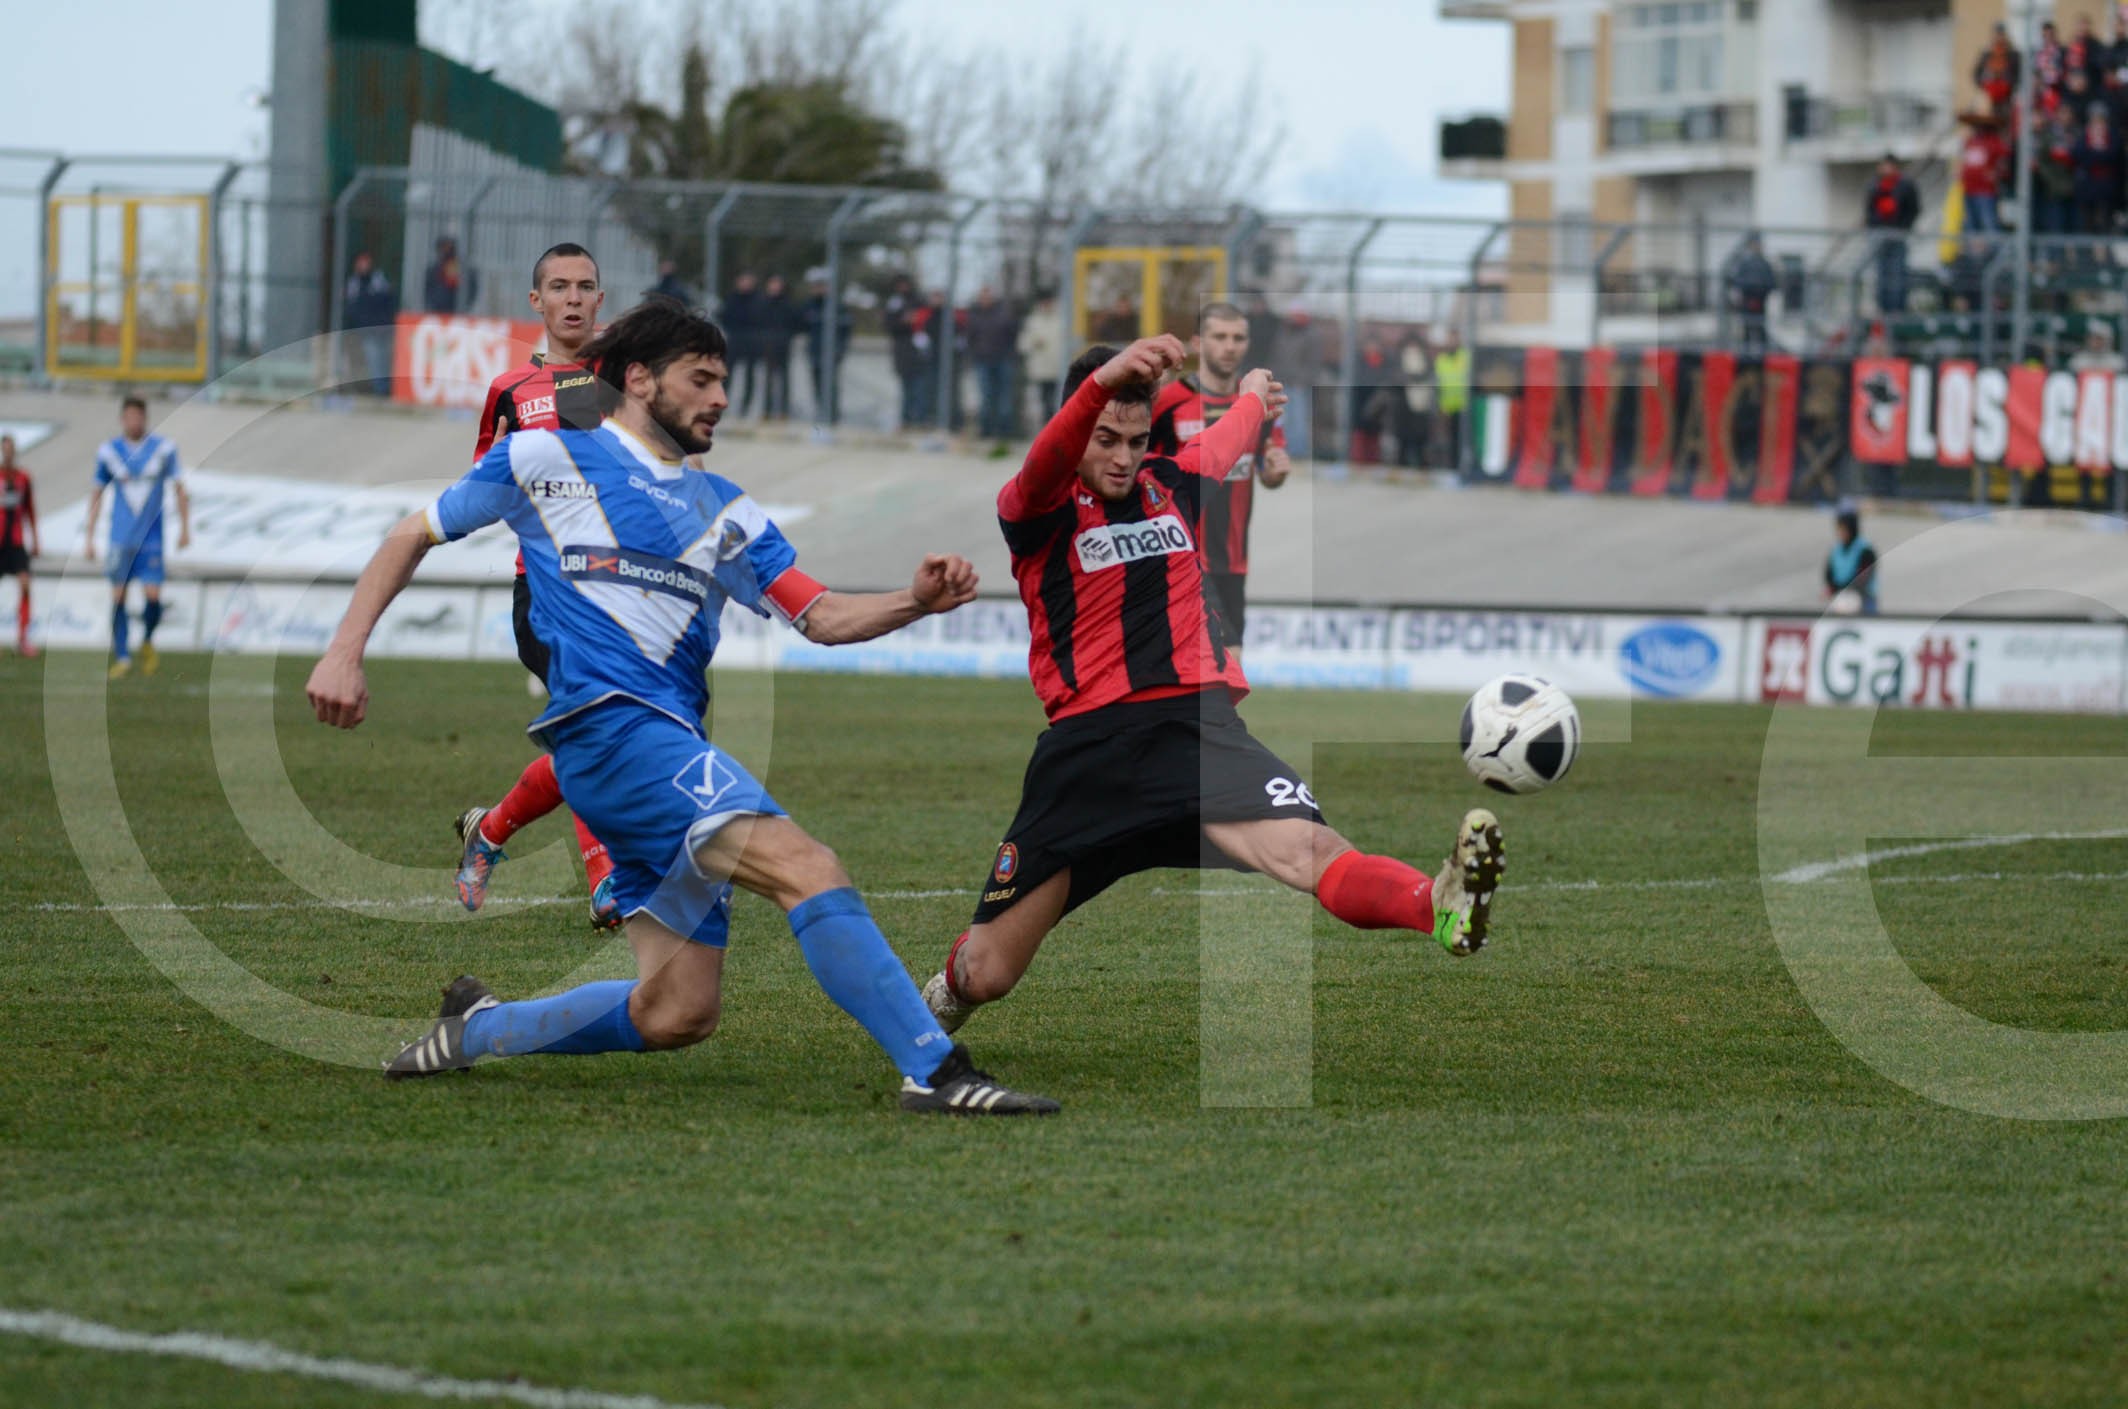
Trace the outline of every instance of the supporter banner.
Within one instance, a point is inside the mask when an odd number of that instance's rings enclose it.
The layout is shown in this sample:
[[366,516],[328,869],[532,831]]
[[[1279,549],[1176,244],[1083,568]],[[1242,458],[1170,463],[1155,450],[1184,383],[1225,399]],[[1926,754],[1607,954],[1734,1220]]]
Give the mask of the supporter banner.
[[1990,498],[2007,498],[2010,471],[2023,476],[2017,493],[2026,505],[2109,509],[2115,474],[2128,470],[2128,372],[1982,368],[1972,361],[1918,362],[1901,358],[1815,359],[1662,349],[1573,351],[1534,348],[1487,355],[1477,395],[1479,437],[1473,477],[1529,488],[1770,503],[1827,501],[1855,491],[1885,496],[1964,500],[1973,497],[1975,473],[1986,473]]
[[[1837,496],[1847,437],[1840,419],[1849,413],[1847,364],[1655,349],[1628,352],[1607,348],[1576,352],[1537,348],[1482,363],[1478,397],[1480,431],[1474,476],[1530,488],[1777,503]],[[1509,380],[1514,369],[1524,378],[1519,386]]]
[[1744,698],[1762,701],[1952,709],[2116,713],[2128,702],[2127,637],[2117,625],[1900,620],[1874,618],[1754,619],[1750,626],[1750,669]]
[[424,405],[481,409],[491,379],[544,348],[544,327],[535,321],[436,314],[400,314],[396,323],[394,399]]

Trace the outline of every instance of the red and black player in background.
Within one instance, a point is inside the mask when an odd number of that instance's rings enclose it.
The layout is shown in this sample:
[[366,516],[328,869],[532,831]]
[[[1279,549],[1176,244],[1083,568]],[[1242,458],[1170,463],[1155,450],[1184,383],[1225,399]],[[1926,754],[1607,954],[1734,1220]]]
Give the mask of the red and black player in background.
[[13,435],[0,434],[0,577],[14,576],[18,589],[18,652],[26,657],[38,654],[30,639],[31,603],[30,559],[41,555],[41,537],[37,523],[31,475],[16,462],[17,445]]
[[[584,246],[565,242],[549,248],[536,262],[529,304],[545,326],[547,350],[493,379],[481,413],[475,463],[502,437],[520,429],[596,429],[602,419],[597,376],[576,359],[594,335],[603,298],[598,267]],[[493,865],[504,858],[502,847],[515,832],[555,810],[563,801],[549,754],[540,752],[499,804],[466,809],[455,823],[462,847],[456,882],[459,897],[469,910],[481,908]],[[578,819],[576,829],[592,899],[592,923],[601,928],[617,927],[620,915],[600,888],[613,869],[604,847]],[[550,654],[529,625],[530,594],[520,553],[513,588],[513,624],[520,662],[544,683]]]
[[[1206,486],[1199,532],[1205,564],[1208,597],[1216,613],[1225,646],[1239,652],[1245,633],[1249,536],[1255,483],[1274,490],[1285,482],[1291,469],[1283,427],[1273,423],[1219,482]],[[1162,386],[1154,400],[1150,446],[1152,455],[1171,456],[1190,440],[1216,425],[1237,401],[1240,372],[1250,344],[1249,325],[1244,312],[1232,303],[1214,302],[1203,306],[1192,348],[1198,359],[1198,372]]]
[[1434,880],[1394,858],[1362,854],[1327,825],[1302,777],[1251,735],[1234,706],[1249,690],[1239,662],[1214,634],[1195,531],[1203,494],[1258,445],[1262,426],[1285,405],[1284,389],[1264,370],[1250,371],[1220,422],[1170,456],[1148,455],[1154,386],[1185,359],[1180,341],[1165,335],[1115,349],[1094,347],[1072,364],[1063,404],[998,497],[999,517],[1031,628],[1030,675],[1050,720],[1026,771],[1021,804],[985,882],[974,918],[923,992],[949,1033],[978,1005],[1009,993],[1060,918],[1126,875],[1158,867],[1258,870],[1308,894],[1348,925],[1430,932],[1455,955],[1482,947],[1501,866],[1500,830],[1491,812],[1474,809],[1463,818],[1448,863]]

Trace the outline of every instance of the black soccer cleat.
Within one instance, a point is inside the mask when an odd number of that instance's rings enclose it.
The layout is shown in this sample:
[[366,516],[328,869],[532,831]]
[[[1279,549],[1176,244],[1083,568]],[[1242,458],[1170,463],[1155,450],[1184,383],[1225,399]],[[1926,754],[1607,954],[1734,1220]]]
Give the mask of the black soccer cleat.
[[405,1047],[384,1065],[386,1078],[394,1080],[468,1070],[475,1058],[464,1049],[464,1032],[467,1020],[474,1013],[497,1006],[500,1000],[478,979],[460,975],[445,988],[439,1018],[426,1035]]
[[931,1074],[928,1086],[905,1076],[899,1101],[904,1111],[977,1116],[1051,1115],[1061,1110],[1060,1103],[1047,1097],[1014,1091],[974,1067],[966,1048],[956,1043],[946,1060]]

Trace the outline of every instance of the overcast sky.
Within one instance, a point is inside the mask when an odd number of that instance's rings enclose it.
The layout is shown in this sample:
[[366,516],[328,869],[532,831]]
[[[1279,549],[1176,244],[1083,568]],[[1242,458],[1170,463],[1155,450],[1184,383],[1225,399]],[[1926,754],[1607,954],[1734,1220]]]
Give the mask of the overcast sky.
[[[1289,142],[1256,201],[1269,206],[1489,213],[1502,206],[1499,188],[1433,179],[1436,116],[1506,106],[1508,54],[1506,25],[1437,20],[1432,0],[1223,0],[1217,6],[1140,0],[1078,0],[1067,6],[976,0],[903,0],[894,21],[914,37],[967,38],[1033,59],[1060,46],[1071,26],[1133,40],[1142,53],[1244,73],[1255,59]],[[253,99],[270,87],[272,0],[205,0],[205,4],[173,5],[166,0],[96,0],[83,4],[23,4],[9,20],[16,56],[95,56],[90,70],[65,62],[19,62],[9,69],[6,146],[86,152],[177,152],[248,157],[262,156],[266,121]],[[455,0],[429,0],[428,29],[447,34],[471,32],[452,23]]]

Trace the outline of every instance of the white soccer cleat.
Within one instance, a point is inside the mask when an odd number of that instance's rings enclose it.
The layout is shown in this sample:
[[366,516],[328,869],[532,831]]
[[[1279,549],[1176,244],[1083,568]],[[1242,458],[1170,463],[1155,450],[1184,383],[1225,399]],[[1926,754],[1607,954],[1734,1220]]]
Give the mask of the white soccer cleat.
[[1435,937],[1452,956],[1467,957],[1484,947],[1489,932],[1490,906],[1504,868],[1504,851],[1498,819],[1487,809],[1471,809],[1463,819],[1450,855],[1434,883]]

